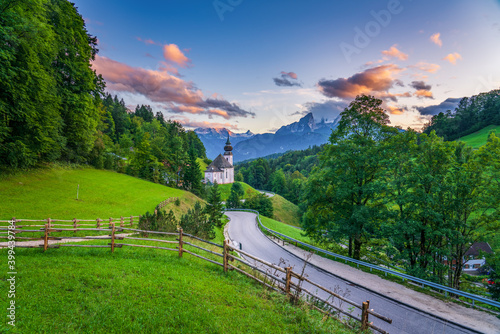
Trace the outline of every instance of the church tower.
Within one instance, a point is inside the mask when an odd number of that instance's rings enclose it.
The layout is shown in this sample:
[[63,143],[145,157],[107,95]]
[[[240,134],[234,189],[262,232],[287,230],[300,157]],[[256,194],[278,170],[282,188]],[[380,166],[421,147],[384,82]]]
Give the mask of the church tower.
[[229,137],[229,133],[228,136],[224,149],[225,150],[224,154],[224,158],[232,165],[233,165],[233,154],[232,152],[233,148],[231,145]]

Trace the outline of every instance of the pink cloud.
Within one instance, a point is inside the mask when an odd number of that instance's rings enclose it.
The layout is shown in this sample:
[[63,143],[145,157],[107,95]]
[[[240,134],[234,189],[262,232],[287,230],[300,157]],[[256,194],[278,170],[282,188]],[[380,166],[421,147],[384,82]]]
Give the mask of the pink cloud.
[[458,62],[456,61],[462,59],[462,56],[459,54],[455,52],[456,53],[451,53],[447,55],[447,56],[442,59],[450,62],[450,63],[454,65]]
[[335,80],[320,80],[318,83],[319,90],[327,97],[336,97],[344,99],[352,99],[361,94],[373,94],[377,92],[385,93],[396,84],[402,83],[395,76],[405,69],[403,69],[394,64],[388,64],[375,67],[356,74],[348,78],[339,78]]
[[184,126],[190,128],[214,128],[218,129],[223,128],[235,130],[239,129],[237,125],[226,122],[226,123],[213,122],[203,121],[195,121],[191,120],[186,117],[178,117],[170,119],[174,121],[178,122]]
[[409,66],[409,67],[416,68],[416,69],[430,73],[434,73],[438,71],[440,69],[440,65],[436,64],[429,63],[423,62],[418,62],[417,64]]
[[286,72],[282,71],[281,74],[286,77],[286,76],[292,79],[295,79],[295,81],[298,77],[296,73],[292,72]]
[[173,44],[167,44],[163,46],[163,54],[166,61],[172,62],[184,68],[188,67],[190,65],[191,61],[191,60],[187,58],[177,45]]
[[246,111],[240,108],[237,104],[229,102],[223,99],[204,98],[203,94],[200,90],[195,88],[194,83],[186,81],[169,73],[167,68],[160,68],[160,70],[150,70],[137,67],[133,67],[102,56],[97,55],[95,60],[92,65],[98,74],[102,75],[106,82],[109,90],[120,92],[128,92],[145,96],[152,102],[163,103],[166,109],[172,112],[177,113],[206,114],[210,116],[220,116],[225,118],[255,116],[255,113]]
[[442,47],[442,42],[440,38],[440,33],[436,33],[430,36],[431,43],[432,42],[440,47]]
[[382,53],[385,57],[390,58],[396,58],[400,60],[407,60],[408,58],[408,54],[406,54],[396,48],[397,45],[393,45],[389,50],[386,50],[382,51]]

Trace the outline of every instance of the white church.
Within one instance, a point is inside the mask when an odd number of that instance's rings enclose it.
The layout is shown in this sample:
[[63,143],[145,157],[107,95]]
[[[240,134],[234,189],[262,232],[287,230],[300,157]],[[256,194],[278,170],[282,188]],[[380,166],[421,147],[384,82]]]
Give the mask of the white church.
[[219,184],[229,184],[234,183],[234,173],[232,148],[228,134],[228,138],[224,150],[224,154],[219,154],[207,168],[205,171],[205,176],[204,183],[209,183],[207,182],[213,183],[217,182]]

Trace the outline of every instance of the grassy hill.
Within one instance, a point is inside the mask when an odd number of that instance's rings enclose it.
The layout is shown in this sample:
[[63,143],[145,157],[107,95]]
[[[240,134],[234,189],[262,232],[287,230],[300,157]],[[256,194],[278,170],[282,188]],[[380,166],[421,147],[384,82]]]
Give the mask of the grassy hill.
[[[181,205],[169,204],[178,217],[194,204],[198,198],[191,193],[157,184],[115,172],[88,168],[69,168],[56,167],[49,169],[39,169],[0,177],[0,219],[18,218],[33,219],[55,218],[60,219],[90,219],[137,215],[143,214],[147,211],[153,211],[157,204],[170,197],[180,197]],[[75,200],[79,184],[79,199]]]
[[300,219],[301,215],[299,207],[293,203],[287,200],[281,196],[276,194],[276,195],[270,198],[273,204],[274,214],[274,218],[279,221],[293,226],[300,226]]
[[488,136],[490,130],[496,130],[497,137],[499,134],[500,136],[500,126],[496,125],[490,125],[478,131],[466,136],[460,138],[459,141],[462,141],[475,148],[477,148],[485,144],[486,144]]
[[[222,184],[218,186],[221,193],[222,200],[225,201],[229,198],[231,190],[232,184]],[[245,193],[243,197],[243,199],[245,199],[249,197],[253,194],[257,194],[257,190],[256,190],[249,185],[243,182],[234,182],[241,184],[243,189]]]
[[200,169],[204,177],[204,172],[206,169],[208,165],[204,161],[204,159],[198,158],[196,159],[200,167]]

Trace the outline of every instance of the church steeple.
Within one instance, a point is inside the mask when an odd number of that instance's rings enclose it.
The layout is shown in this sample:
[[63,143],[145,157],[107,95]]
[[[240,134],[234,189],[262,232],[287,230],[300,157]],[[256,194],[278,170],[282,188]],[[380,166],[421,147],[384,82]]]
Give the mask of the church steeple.
[[232,165],[233,165],[233,156],[232,152],[233,148],[231,145],[231,143],[229,137],[229,132],[225,147],[224,148],[224,156],[227,161]]
[[228,136],[224,149],[227,152],[231,152],[233,148],[231,145],[230,138],[229,139],[229,134],[228,132]]

